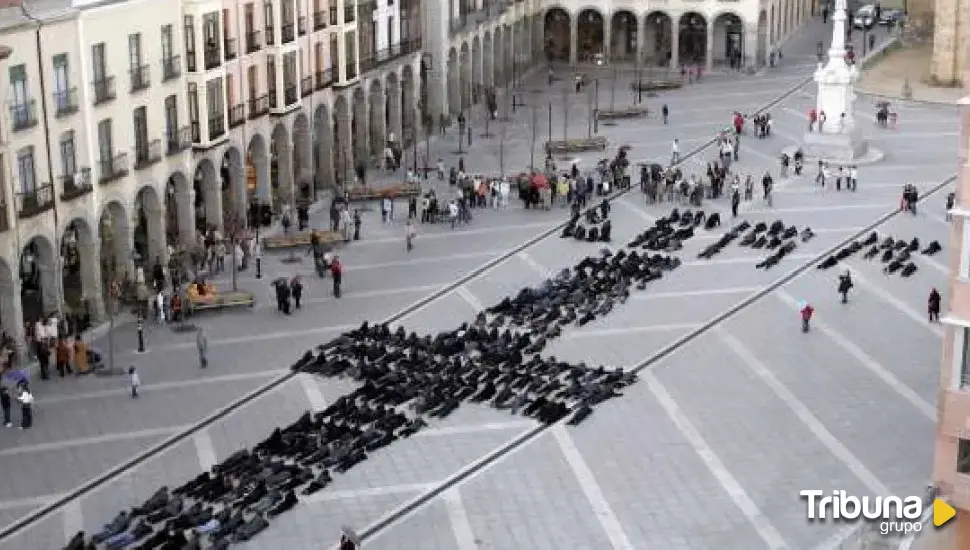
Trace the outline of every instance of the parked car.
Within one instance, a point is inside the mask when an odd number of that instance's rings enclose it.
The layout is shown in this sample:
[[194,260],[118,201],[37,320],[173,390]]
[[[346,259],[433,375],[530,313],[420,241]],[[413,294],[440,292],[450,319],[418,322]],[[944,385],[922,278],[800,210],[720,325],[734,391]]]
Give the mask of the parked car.
[[858,9],[855,13],[853,20],[853,27],[857,29],[868,30],[872,28],[876,23],[875,16],[875,6],[871,4],[867,4]]
[[883,8],[881,12],[878,24],[885,26],[894,26],[902,22],[905,17],[905,12],[900,9],[887,9]]

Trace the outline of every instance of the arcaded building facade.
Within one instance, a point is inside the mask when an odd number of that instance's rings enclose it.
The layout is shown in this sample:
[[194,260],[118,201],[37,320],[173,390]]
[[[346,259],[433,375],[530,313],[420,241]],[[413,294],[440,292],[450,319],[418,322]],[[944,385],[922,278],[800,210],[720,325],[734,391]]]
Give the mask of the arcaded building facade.
[[970,3],[965,0],[936,0],[931,14],[928,9],[927,0],[914,0],[914,6],[909,11],[913,26],[925,25],[932,28],[933,52],[931,67],[931,77],[940,85],[959,85],[963,80],[964,72],[967,68],[968,52],[970,45]]

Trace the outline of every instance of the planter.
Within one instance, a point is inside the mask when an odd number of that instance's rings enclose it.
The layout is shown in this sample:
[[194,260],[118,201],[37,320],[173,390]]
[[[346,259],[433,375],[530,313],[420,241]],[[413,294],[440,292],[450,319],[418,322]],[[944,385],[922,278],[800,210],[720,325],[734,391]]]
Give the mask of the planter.
[[293,233],[268,236],[262,239],[263,245],[267,250],[309,246],[311,242],[311,234],[315,233],[321,243],[330,243],[337,242],[342,239],[339,233],[330,231],[303,231]]
[[552,154],[563,153],[573,153],[599,151],[605,151],[608,143],[605,137],[598,136],[591,138],[551,141],[547,142],[545,146],[547,151]]
[[672,79],[670,80],[644,81],[631,83],[631,86],[634,92],[643,92],[656,91],[675,90],[681,88],[683,83],[681,79]]
[[597,120],[615,120],[622,119],[639,118],[647,116],[648,111],[646,108],[638,107],[623,108],[625,109],[601,110],[597,111]]
[[385,197],[399,198],[404,197],[408,198],[420,195],[421,189],[420,184],[400,184],[391,186],[378,188],[366,186],[357,186],[351,187],[348,191],[348,199],[352,202],[357,202],[381,199]]

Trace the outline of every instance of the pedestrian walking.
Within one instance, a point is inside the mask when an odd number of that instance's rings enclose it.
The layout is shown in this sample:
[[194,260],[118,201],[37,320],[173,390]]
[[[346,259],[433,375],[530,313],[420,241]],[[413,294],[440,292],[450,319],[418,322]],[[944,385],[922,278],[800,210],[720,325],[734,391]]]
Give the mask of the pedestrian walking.
[[73,370],[71,366],[71,357],[72,351],[71,346],[66,339],[60,339],[57,344],[55,352],[56,366],[59,375],[62,379],[67,374],[73,374]]
[[0,409],[2,409],[3,420],[4,426],[8,428],[12,427],[11,408],[12,410],[12,399],[8,389],[4,386],[0,386]]
[[33,408],[34,398],[27,388],[26,384],[21,384],[18,399],[21,405],[21,429],[31,429],[33,422]]
[[413,242],[416,235],[416,228],[411,219],[408,219],[406,226],[406,249],[409,254],[413,248]]
[[845,273],[839,276],[837,291],[841,296],[841,303],[846,304],[848,301],[848,294],[854,285],[849,271],[846,271]]
[[196,342],[200,365],[200,368],[207,368],[208,364],[208,340],[204,328],[199,327],[196,334],[197,334]]
[[139,397],[138,390],[141,384],[140,377],[136,370],[135,366],[130,366],[128,370],[129,384],[131,396],[133,399],[137,399]]
[[340,261],[338,256],[334,256],[330,266],[332,279],[333,279],[333,293],[335,297],[339,299],[341,296],[342,270],[342,264]]
[[663,104],[661,110],[663,124],[668,124],[669,114],[669,109],[667,104]]
[[295,307],[297,310],[301,309],[301,302],[304,288],[300,276],[296,275],[291,279],[290,286],[291,294],[293,298]]
[[810,328],[810,322],[814,312],[814,309],[811,305],[804,301],[799,303],[799,311],[801,319],[802,325],[802,332],[805,333],[809,332]]
[[941,304],[941,296],[936,288],[932,288],[929,295],[928,302],[928,314],[929,322],[939,322],[939,316]]

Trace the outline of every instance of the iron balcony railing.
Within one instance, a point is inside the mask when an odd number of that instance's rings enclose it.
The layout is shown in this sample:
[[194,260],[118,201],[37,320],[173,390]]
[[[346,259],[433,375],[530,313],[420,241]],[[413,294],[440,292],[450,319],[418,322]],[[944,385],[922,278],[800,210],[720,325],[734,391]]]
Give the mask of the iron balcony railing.
[[60,179],[61,187],[61,197],[62,201],[70,201],[83,196],[91,192],[93,188],[90,177],[90,168],[82,168],[77,173],[61,175]]
[[99,164],[100,172],[99,181],[102,185],[123,177],[128,174],[129,170],[128,165],[128,154],[123,152],[115,155],[108,159],[100,159]]
[[421,50],[421,39],[412,39],[380,50],[373,53],[362,55],[360,62],[360,70],[362,74],[407,55]]
[[77,88],[73,87],[65,90],[55,91],[53,94],[54,112],[56,117],[66,116],[75,113],[79,110]]
[[19,219],[28,219],[50,210],[54,207],[54,193],[53,184],[49,183],[44,183],[34,188],[16,193],[16,208]]
[[251,31],[246,33],[246,50],[247,54],[250,54],[260,50],[262,46],[261,47],[261,42],[260,31],[256,30],[257,31]]
[[188,72],[196,72],[197,68],[197,59],[196,52],[193,48],[192,50],[186,50],[186,68]]
[[277,108],[278,104],[278,100],[277,91],[274,89],[270,89],[268,92],[269,109],[273,109]]
[[94,97],[94,104],[99,105],[115,99],[116,95],[114,76],[108,76],[93,81]]
[[205,69],[208,70],[214,69],[218,67],[222,64],[221,51],[219,47],[213,44],[214,45],[207,46],[204,51],[204,59]]
[[208,124],[209,140],[212,141],[220,138],[225,135],[226,131],[225,117],[223,113],[218,115],[210,116],[208,120]]
[[281,27],[281,43],[286,44],[292,42],[295,38],[295,26],[292,22],[290,23],[284,23]]
[[284,96],[285,102],[284,107],[289,106],[297,102],[298,98],[298,87],[294,85],[290,86],[286,86],[284,90]]
[[270,46],[275,44],[275,30],[274,26],[269,25],[265,27],[265,43]]
[[249,100],[249,118],[254,119],[266,115],[269,110],[269,102],[268,95],[263,95]]
[[181,55],[174,55],[162,58],[161,62],[162,64],[163,81],[168,81],[177,78],[181,76],[182,64]]
[[20,102],[15,102],[10,104],[11,127],[15,131],[19,131],[31,128],[38,123],[36,112],[36,101],[32,99],[28,99]]
[[312,94],[314,90],[314,83],[313,76],[308,76],[301,79],[301,86],[300,84],[301,92],[301,97],[306,97]]
[[148,88],[150,83],[150,69],[148,64],[134,67],[130,70],[130,77],[131,91],[134,92]]
[[317,71],[315,74],[315,86],[317,90],[325,89],[334,83],[334,70],[332,67],[322,71]]
[[297,20],[297,31],[300,36],[307,34],[307,16],[299,16]]
[[313,27],[314,31],[323,29],[327,27],[327,13],[322,11],[318,11],[313,13]]
[[237,42],[236,38],[224,38],[224,44],[225,60],[232,60],[236,58],[238,54],[237,47]]
[[201,143],[201,127],[198,121],[194,121],[190,123],[191,133],[191,140],[193,144],[197,144]]
[[166,139],[166,154],[170,156],[180,153],[190,148],[192,143],[192,131],[189,125],[184,127],[171,129],[167,132]]
[[353,80],[357,78],[357,68],[356,63],[350,62],[345,65],[345,80]]
[[137,143],[135,149],[135,169],[144,169],[161,161],[162,155],[162,142],[159,138],[151,141]]
[[330,26],[334,26],[339,24],[338,15],[338,10],[336,6],[329,6],[329,12]]
[[344,6],[344,23],[351,23],[355,21],[355,7],[352,3]]
[[241,103],[230,107],[228,115],[229,121],[229,128],[234,128],[243,124],[246,120],[245,113],[245,105]]

